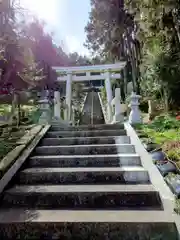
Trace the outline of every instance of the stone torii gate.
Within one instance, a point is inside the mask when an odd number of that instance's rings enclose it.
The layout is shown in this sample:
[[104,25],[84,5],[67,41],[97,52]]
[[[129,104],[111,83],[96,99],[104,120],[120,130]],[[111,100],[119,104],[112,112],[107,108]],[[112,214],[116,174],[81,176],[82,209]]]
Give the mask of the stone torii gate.
[[[111,83],[111,79],[120,79],[121,77],[121,73],[120,75],[121,70],[125,67],[126,63],[127,62],[118,62],[113,64],[99,65],[84,66],[66,67],[53,67],[53,68],[57,73],[59,77],[58,77],[56,81],[57,83],[66,82],[66,109],[65,120],[70,122],[71,112],[72,88],[72,82],[82,82],[99,80],[103,80],[105,81],[105,85],[107,97],[107,104],[108,116],[110,120],[112,117],[111,104],[113,99]],[[55,102],[54,111],[54,117],[61,119],[60,106],[60,92],[55,90],[54,95]]]

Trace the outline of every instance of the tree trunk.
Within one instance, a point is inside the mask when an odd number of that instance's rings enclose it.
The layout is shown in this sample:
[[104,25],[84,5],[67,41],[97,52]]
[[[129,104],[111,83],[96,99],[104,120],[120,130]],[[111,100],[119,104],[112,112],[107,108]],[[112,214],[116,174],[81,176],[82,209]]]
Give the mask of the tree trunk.
[[140,49],[138,45],[139,45],[137,41],[138,40],[135,40],[134,45],[135,58],[136,64],[136,78],[137,90],[137,94],[141,95],[139,94],[141,94],[140,81]]
[[173,12],[175,11],[172,11],[173,21],[174,25],[174,29],[177,35],[179,43],[180,45],[180,35],[179,28],[176,23],[177,22],[177,18],[175,13]]
[[127,55],[125,53],[127,52],[126,49],[125,39],[123,37],[123,41],[124,45],[123,43],[124,47],[123,45],[124,52],[124,56],[126,63],[126,65],[123,70],[123,75],[124,79],[123,77],[124,81],[124,90],[125,100],[127,97],[127,90],[128,80],[128,76],[127,78],[128,74],[127,72],[128,70],[128,66],[127,68],[128,60]]
[[127,74],[127,66],[125,66],[124,70],[123,68],[124,82],[124,90],[125,100],[127,97],[127,87],[128,83]]
[[169,109],[169,92],[167,87],[165,85],[164,90],[164,108],[166,113],[168,113]]
[[133,90],[135,92],[137,92],[136,79],[136,72],[135,63],[133,57],[131,46],[130,40],[128,36],[127,37],[127,48],[129,52],[129,54],[132,70],[132,76]]

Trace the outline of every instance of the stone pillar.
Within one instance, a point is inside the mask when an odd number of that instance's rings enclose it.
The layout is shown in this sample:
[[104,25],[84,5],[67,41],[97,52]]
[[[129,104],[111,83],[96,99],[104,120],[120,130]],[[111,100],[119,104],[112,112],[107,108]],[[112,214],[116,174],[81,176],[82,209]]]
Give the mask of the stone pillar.
[[115,103],[114,101],[115,107],[115,111],[114,122],[122,122],[124,121],[124,117],[123,112],[121,108],[121,92],[120,88],[116,88],[115,91]]
[[54,118],[59,119],[61,119],[61,107],[60,96],[60,92],[59,91],[55,91],[54,94]]
[[72,96],[72,74],[70,71],[68,74],[67,72],[67,76],[66,89],[66,105],[65,116],[65,120],[70,121],[71,117],[71,102],[72,98],[71,100]]
[[42,124],[46,124],[50,122],[51,118],[50,102],[49,99],[49,92],[50,91],[46,90],[41,98],[38,102],[40,106],[41,114],[40,118],[39,119],[39,123]]
[[139,98],[140,100],[141,96],[137,95],[133,92],[132,91],[131,97],[131,101],[129,107],[130,105],[131,111],[129,117],[129,123],[131,124],[142,123],[141,114],[139,108]]
[[106,73],[106,78],[105,83],[107,98],[107,108],[108,118],[108,122],[112,122],[112,110],[111,103],[113,98],[112,95],[111,79],[111,76],[109,71],[107,72]]

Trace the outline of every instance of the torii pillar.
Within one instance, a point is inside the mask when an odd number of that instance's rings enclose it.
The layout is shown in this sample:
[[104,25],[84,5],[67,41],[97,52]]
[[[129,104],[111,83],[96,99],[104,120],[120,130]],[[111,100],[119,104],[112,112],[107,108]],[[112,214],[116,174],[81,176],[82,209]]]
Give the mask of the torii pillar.
[[71,110],[72,94],[72,72],[68,72],[67,75],[66,90],[66,105],[65,116],[65,120],[70,121],[71,119]]

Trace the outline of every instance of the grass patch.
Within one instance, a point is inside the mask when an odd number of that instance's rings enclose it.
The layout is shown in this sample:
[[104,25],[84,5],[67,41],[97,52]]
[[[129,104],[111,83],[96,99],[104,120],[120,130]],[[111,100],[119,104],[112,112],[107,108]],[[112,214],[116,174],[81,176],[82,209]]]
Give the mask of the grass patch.
[[134,126],[139,136],[143,135],[147,135],[147,138],[151,139],[153,141],[157,144],[161,145],[164,151],[171,156],[173,155],[173,150],[175,153],[175,155],[172,160],[174,160],[176,155],[177,156],[179,155],[180,141],[180,121],[175,119],[176,118],[168,115],[163,115],[156,117],[155,120],[148,124],[138,124]]
[[[175,129],[165,130],[161,132],[155,131],[157,130],[152,129],[147,126],[145,126],[144,129],[143,128],[145,134],[147,134],[147,136],[151,138],[155,143],[162,145],[167,142],[176,141],[180,141],[180,127],[179,130]],[[178,132],[179,131],[179,134]]]

